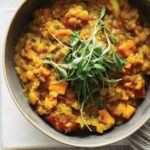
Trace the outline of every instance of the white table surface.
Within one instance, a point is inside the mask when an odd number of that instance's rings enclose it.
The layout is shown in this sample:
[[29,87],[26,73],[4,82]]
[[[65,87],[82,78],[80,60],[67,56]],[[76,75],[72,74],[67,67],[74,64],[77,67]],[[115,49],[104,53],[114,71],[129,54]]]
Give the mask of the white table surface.
[[[1,71],[1,88],[2,94],[1,92],[2,112],[2,131],[3,149],[18,149],[37,148],[51,148],[62,147],[66,147],[66,145],[61,144],[49,138],[42,133],[30,124],[22,115],[16,107],[10,96],[8,91],[3,77],[2,68],[2,62],[0,63]],[[10,19],[10,18],[13,14],[14,10],[12,9],[0,9],[0,56],[2,56],[2,47],[3,43],[4,35],[7,29],[8,23]],[[128,140],[124,140],[120,142],[115,144],[116,145],[128,145]],[[2,57],[0,57],[0,61],[2,61]]]

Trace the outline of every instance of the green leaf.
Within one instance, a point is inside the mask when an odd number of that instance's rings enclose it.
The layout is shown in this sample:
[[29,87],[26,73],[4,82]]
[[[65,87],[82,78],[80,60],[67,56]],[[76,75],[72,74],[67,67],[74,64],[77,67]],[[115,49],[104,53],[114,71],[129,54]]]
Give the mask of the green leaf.
[[116,64],[119,69],[121,68],[121,63],[119,59],[117,54],[114,52],[113,55],[113,60],[115,64]]
[[101,42],[101,46],[102,50],[106,49],[107,44],[103,42]]
[[105,16],[106,11],[106,7],[107,6],[103,5],[100,10],[100,20],[103,19],[104,15]]
[[116,38],[114,34],[110,34],[110,37],[113,44],[117,43],[116,42]]
[[116,55],[118,54],[114,52],[113,55],[113,60],[116,65],[119,71],[120,70],[124,67],[124,66],[126,63],[126,61],[122,59],[119,59],[118,55]]
[[43,62],[46,64],[52,65],[50,66],[54,67],[54,69],[60,73],[61,77],[66,78],[68,76],[67,71],[63,68],[59,66],[59,65],[52,61],[46,60]]
[[77,44],[80,40],[80,33],[81,32],[77,31],[76,32],[75,31],[71,37],[71,45],[73,48],[76,44],[77,46]]
[[104,49],[101,55],[103,56],[104,55],[109,54],[107,53],[111,50],[109,48],[105,48],[107,49]]
[[105,66],[104,68],[101,64],[94,64],[94,69],[97,69],[103,72],[106,72]]
[[49,60],[50,58],[51,60],[52,56],[51,54],[47,54],[46,56]]
[[94,49],[94,53],[99,56],[102,54],[102,50],[101,45],[100,43],[96,43]]
[[114,63],[111,61],[107,59],[104,59],[103,63],[105,67],[112,71],[116,71],[116,67]]
[[124,67],[125,64],[126,66],[126,62],[127,63],[125,59],[121,59],[121,61],[120,59],[122,67]]
[[90,43],[87,48],[90,52],[91,51],[93,47],[93,45],[94,44]]
[[122,79],[109,79],[105,78],[104,80],[109,83],[113,83],[112,84],[120,82]]
[[80,57],[81,58],[77,58],[73,59],[72,64],[74,66],[76,66],[81,62],[82,58]]

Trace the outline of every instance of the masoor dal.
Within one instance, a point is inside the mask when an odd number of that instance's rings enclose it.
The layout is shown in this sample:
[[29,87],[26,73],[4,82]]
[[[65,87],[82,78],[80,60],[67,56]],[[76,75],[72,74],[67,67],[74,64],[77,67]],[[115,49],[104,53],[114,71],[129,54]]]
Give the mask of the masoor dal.
[[[116,11],[111,1],[109,0],[85,0],[87,1],[77,0],[66,1],[60,0],[56,0],[53,5],[50,5],[35,11],[33,21],[28,24],[28,32],[22,35],[17,44],[15,56],[14,60],[15,64],[15,68],[23,87],[24,91],[28,98],[29,102],[37,113],[41,117],[58,131],[65,133],[69,133],[79,129],[85,129],[86,127],[80,113],[80,108],[75,91],[67,82],[58,82],[58,76],[54,69],[43,63],[46,58],[47,54],[51,54],[54,60],[58,63],[64,56],[68,54],[69,49],[56,40],[54,36],[67,46],[70,42],[70,37],[74,31],[80,30],[80,39],[86,39],[91,35],[94,26],[98,18],[99,11],[102,5],[105,5],[107,9],[107,14],[105,17],[104,21],[107,27],[116,36],[116,42],[115,46],[120,57],[125,58],[127,62],[121,74],[122,80],[116,84],[112,84],[101,89],[99,92],[105,99],[105,107],[101,109],[97,109],[90,101],[84,108],[83,115],[87,125],[94,131],[101,133],[117,125],[119,125],[129,120],[135,112],[139,104],[145,96],[146,83],[145,76],[150,74],[150,30],[145,22],[141,21],[140,14],[137,9],[130,6],[127,0],[120,0],[118,1],[120,9]],[[103,39],[97,36],[95,40],[99,41]]]

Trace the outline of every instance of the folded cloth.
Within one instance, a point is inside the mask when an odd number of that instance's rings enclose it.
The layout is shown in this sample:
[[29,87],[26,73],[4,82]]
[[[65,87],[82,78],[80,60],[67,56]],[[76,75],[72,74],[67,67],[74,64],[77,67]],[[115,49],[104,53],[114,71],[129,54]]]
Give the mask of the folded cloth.
[[150,119],[146,124],[135,133],[131,136],[129,137],[129,141],[134,150],[150,150]]

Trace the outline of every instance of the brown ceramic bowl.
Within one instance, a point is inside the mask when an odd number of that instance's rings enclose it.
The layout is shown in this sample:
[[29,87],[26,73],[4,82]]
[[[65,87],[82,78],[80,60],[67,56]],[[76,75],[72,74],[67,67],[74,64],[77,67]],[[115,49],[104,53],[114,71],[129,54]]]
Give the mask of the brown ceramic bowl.
[[54,139],[62,143],[69,145],[81,147],[98,147],[108,145],[114,143],[123,139],[127,137],[133,133],[141,127],[150,117],[150,87],[149,85],[145,99],[137,110],[135,114],[130,121],[129,121],[123,125],[114,128],[114,129],[107,133],[103,135],[93,135],[95,134],[87,135],[83,134],[65,135],[58,132],[46,123],[33,111],[24,95],[19,79],[16,73],[14,68],[15,68],[13,60],[14,58],[14,48],[19,37],[22,32],[23,29],[25,24],[30,20],[32,15],[31,15],[34,10],[40,7],[46,3],[50,1],[51,0],[28,0],[24,1],[16,12],[14,16],[11,21],[11,23],[8,30],[6,40],[3,57],[3,62],[4,74],[10,94],[11,94],[12,98],[18,107],[19,109],[25,117],[31,123],[42,132],[49,137]]

